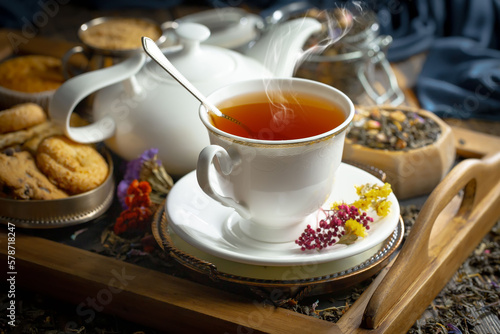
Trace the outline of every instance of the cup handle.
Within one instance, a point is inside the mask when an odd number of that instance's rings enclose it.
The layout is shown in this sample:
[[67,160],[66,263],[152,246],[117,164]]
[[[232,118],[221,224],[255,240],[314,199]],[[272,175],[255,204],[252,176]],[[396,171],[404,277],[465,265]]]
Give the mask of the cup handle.
[[137,73],[142,67],[145,61],[146,57],[145,53],[140,53],[116,65],[98,70],[79,75],[68,80],[60,86],[51,99],[49,105],[49,114],[52,120],[63,128],[67,136],[74,141],[82,143],[94,143],[102,141],[109,138],[114,134],[116,127],[115,121],[111,116],[107,116],[89,125],[81,127],[70,127],[70,115],[81,100],[100,89],[127,79]]
[[210,168],[212,165],[215,158],[218,160],[222,174],[226,175],[230,175],[233,169],[234,163],[227,151],[219,145],[209,145],[202,150],[199,156],[198,160],[196,173],[198,182],[199,185],[204,192],[213,199],[217,201],[225,206],[234,208],[238,213],[241,216],[245,219],[250,219],[251,217],[249,210],[243,205],[232,198],[221,195],[212,187],[210,180]]

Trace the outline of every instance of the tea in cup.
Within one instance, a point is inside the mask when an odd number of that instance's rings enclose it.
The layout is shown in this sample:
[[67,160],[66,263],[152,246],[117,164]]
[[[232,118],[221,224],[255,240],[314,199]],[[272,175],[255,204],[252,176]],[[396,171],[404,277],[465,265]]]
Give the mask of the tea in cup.
[[314,223],[315,214],[330,196],[337,170],[341,161],[346,130],[354,115],[354,106],[347,96],[333,87],[311,80],[295,78],[279,79],[252,80],[235,83],[217,90],[208,96],[209,100],[225,114],[239,121],[244,126],[214,115],[201,105],[199,112],[202,121],[208,131],[211,145],[204,148],[199,156],[196,174],[201,189],[213,199],[226,206],[234,208],[238,216],[227,219],[237,219],[239,227],[246,236],[262,242],[287,242],[295,240],[309,223]]

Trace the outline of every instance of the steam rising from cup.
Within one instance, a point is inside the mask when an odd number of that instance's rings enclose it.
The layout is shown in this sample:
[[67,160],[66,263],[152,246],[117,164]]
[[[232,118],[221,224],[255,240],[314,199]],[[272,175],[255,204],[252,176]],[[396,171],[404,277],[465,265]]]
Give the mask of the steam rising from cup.
[[[316,19],[322,23],[322,31],[314,37],[319,39],[319,40],[298,54],[295,61],[293,74],[295,73],[302,63],[312,56],[320,54],[344,37],[349,32],[353,25],[355,18],[351,11],[345,8],[338,8],[331,10],[321,10],[315,9],[309,10],[306,14],[307,17],[311,17]],[[291,117],[290,110],[284,104],[277,102],[283,100],[281,92],[285,87],[279,87],[271,86],[270,80],[264,78],[267,96],[272,105],[274,117],[273,116],[274,124],[270,124],[270,128],[280,128],[287,125]],[[264,66],[268,68],[275,66],[281,52],[287,52],[286,47],[282,42],[287,38],[276,38],[266,55]],[[357,12],[362,13],[361,5],[357,2],[352,2]],[[288,31],[287,34],[293,34],[293,31]]]

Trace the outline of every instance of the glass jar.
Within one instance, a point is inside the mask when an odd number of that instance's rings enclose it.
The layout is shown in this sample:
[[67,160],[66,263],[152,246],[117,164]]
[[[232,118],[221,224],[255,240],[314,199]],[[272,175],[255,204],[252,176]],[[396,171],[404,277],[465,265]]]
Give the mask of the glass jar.
[[[295,76],[319,81],[339,89],[349,96],[354,103],[363,104],[383,104],[400,105],[404,100],[404,95],[399,87],[394,73],[386,57],[386,51],[392,41],[392,37],[379,35],[379,26],[377,22],[375,13],[370,11],[353,18],[350,28],[340,39],[327,47],[320,53],[307,56],[299,66]],[[329,22],[331,22],[332,11],[323,11],[316,18],[324,24],[325,28],[323,32],[311,37],[304,47],[305,50],[318,43],[322,43],[328,34],[325,16],[330,15]],[[336,33],[340,30],[338,24]]]

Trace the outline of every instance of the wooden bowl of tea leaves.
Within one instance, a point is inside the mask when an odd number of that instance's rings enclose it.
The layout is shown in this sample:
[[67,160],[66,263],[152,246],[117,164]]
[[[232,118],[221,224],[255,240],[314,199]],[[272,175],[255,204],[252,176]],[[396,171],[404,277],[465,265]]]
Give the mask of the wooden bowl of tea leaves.
[[396,196],[400,199],[405,199],[429,194],[448,172],[451,168],[455,160],[455,149],[453,135],[450,127],[437,116],[431,112],[411,107],[377,106],[356,106],[356,113],[347,134],[344,149],[343,160],[373,166],[385,172]]

